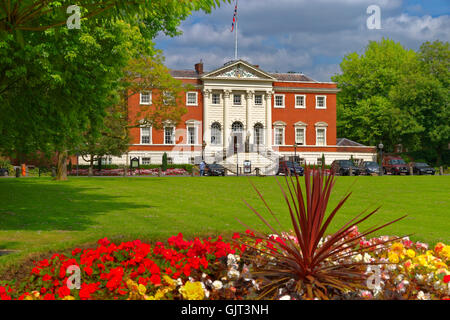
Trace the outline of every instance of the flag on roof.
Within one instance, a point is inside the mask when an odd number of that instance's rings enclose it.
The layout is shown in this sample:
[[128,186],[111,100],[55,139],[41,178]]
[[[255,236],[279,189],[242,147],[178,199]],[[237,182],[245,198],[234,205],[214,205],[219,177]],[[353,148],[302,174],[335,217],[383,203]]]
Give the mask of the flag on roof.
[[233,18],[231,33],[232,32],[234,31],[234,27],[236,23],[237,11],[237,7],[238,5],[237,0],[236,1],[236,2]]

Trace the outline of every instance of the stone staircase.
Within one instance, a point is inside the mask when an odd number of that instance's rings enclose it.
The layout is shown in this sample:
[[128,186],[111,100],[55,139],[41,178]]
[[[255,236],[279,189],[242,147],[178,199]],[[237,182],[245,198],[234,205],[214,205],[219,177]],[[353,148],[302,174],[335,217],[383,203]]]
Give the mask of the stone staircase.
[[256,175],[257,171],[256,168],[258,168],[261,175],[273,175],[277,172],[280,154],[262,145],[250,145],[247,153],[242,150],[236,154],[232,153],[229,153],[224,156],[224,152],[222,151],[206,156],[205,160],[208,164],[214,162],[223,165],[227,170],[227,175],[235,175],[239,166],[239,175],[246,175],[244,172],[244,161],[251,161],[251,173],[248,175]]

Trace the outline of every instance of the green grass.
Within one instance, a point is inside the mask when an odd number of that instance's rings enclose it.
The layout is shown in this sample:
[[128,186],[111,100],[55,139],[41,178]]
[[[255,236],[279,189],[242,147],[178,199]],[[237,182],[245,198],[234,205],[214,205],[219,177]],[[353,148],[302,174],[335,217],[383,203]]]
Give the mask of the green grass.
[[[81,244],[93,242],[106,236],[117,241],[134,239],[151,240],[163,240],[170,236],[181,232],[189,237],[231,233],[246,230],[235,218],[251,226],[262,226],[257,217],[247,208],[242,199],[246,200],[262,212],[267,213],[246,177],[194,178],[190,177],[146,178],[73,178],[66,182],[55,182],[47,178],[11,179],[0,179],[0,250],[18,250],[18,252],[0,257],[0,270],[9,264],[17,264],[32,253],[67,249]],[[377,234],[401,235],[414,234],[411,239],[423,241],[433,244],[439,241],[450,242],[450,176],[396,176],[379,177],[338,177],[329,208],[334,207],[342,196],[351,189],[353,194],[337,216],[330,230],[335,230],[345,222],[367,208],[373,209],[381,205],[380,211],[362,226],[366,227],[389,221],[406,214],[407,218]],[[273,210],[279,215],[283,224],[289,229],[288,217],[285,203],[274,177],[257,178],[251,179],[261,191]]]

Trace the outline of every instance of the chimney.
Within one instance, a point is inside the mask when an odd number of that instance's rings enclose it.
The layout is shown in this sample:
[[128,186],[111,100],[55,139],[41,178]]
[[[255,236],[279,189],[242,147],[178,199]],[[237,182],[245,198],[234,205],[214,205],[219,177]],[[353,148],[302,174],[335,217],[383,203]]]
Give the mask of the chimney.
[[259,69],[260,66],[258,65],[254,65],[255,68]]
[[202,74],[203,72],[203,63],[201,59],[200,62],[196,64],[195,65],[195,69],[197,73],[198,74]]

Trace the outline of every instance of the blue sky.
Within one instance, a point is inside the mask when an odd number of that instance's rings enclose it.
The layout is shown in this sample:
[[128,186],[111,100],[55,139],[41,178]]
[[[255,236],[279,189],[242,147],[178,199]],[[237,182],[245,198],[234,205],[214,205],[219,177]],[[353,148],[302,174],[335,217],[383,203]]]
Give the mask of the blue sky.
[[[347,53],[356,51],[361,53],[370,40],[380,40],[383,36],[402,43],[404,47],[417,50],[423,42],[437,40],[450,41],[450,0],[313,0],[239,0],[238,16],[239,20],[239,58],[259,65],[264,70],[270,72],[302,72],[319,81],[330,81],[330,76],[340,72],[339,64]],[[164,51],[167,67],[174,69],[191,69],[201,58],[205,65],[205,70],[212,70],[234,58],[234,33],[230,33],[234,4],[223,4],[210,14],[195,13],[180,25],[183,35],[173,38],[161,35],[156,38],[156,46]],[[366,9],[371,5],[378,5],[381,10],[381,29],[368,29],[366,21],[369,17]]]

